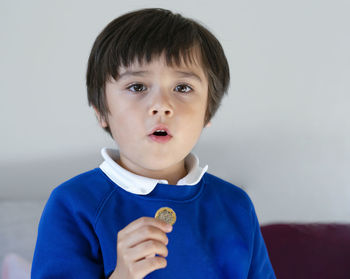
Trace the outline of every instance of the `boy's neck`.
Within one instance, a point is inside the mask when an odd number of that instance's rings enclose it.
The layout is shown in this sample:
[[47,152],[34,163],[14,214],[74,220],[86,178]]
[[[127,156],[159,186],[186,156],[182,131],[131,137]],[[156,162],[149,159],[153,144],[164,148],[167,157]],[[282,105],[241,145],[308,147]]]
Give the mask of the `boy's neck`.
[[138,175],[154,179],[165,180],[167,180],[169,184],[174,185],[176,185],[178,181],[187,175],[188,171],[184,160],[178,164],[178,165],[171,168],[172,169],[158,170],[155,171],[151,170],[147,170],[143,169],[138,170],[132,169],[119,158],[118,158],[117,162],[120,166],[129,171]]

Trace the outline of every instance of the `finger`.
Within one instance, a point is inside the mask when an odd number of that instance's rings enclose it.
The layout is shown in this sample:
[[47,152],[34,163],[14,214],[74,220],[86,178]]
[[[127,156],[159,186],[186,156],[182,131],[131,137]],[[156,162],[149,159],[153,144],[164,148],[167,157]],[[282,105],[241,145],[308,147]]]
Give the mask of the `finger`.
[[120,239],[119,241],[124,247],[131,248],[147,240],[153,240],[158,241],[164,244],[165,245],[167,245],[169,241],[167,236],[163,231],[156,227],[152,226],[144,226],[132,232],[126,237],[124,239]]
[[144,259],[135,263],[134,264],[134,268],[133,268],[139,276],[144,277],[150,273],[158,269],[165,268],[167,265],[167,261],[165,258],[161,257],[154,257],[150,258]]
[[158,241],[152,240],[148,240],[128,250],[128,256],[132,261],[136,262],[142,259],[147,258],[154,257],[156,254],[163,257],[167,257],[168,255],[168,250],[166,246],[162,243]]
[[137,219],[129,224],[121,230],[118,232],[118,236],[121,238],[140,228],[144,226],[152,226],[156,227],[165,232],[170,232],[168,224],[161,220],[156,219],[151,217],[142,217],[138,219]]

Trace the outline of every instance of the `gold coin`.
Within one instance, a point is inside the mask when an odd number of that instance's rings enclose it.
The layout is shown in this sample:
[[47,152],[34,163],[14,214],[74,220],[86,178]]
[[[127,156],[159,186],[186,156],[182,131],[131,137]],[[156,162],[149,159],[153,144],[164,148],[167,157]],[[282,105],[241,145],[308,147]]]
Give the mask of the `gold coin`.
[[155,218],[158,219],[159,219],[171,225],[173,225],[174,224],[176,220],[176,216],[175,211],[168,207],[163,207],[159,209],[158,209],[155,215]]

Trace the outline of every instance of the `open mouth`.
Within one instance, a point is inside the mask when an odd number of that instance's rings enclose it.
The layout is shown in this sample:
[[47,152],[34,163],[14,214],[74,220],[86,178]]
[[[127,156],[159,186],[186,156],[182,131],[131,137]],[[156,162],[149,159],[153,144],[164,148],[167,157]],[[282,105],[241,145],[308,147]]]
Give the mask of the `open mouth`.
[[169,134],[165,131],[155,131],[153,134],[153,135],[158,136],[166,136]]
[[157,130],[156,130],[151,134],[148,136],[154,141],[160,143],[165,143],[169,141],[172,137],[168,132],[167,130],[159,129]]

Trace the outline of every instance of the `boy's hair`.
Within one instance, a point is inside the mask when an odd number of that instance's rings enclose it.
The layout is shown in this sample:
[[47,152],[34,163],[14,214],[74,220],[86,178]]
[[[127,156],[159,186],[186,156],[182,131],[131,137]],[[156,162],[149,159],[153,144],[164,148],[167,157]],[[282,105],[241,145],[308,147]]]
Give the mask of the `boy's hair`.
[[[128,67],[138,59],[139,63],[151,62],[154,57],[160,57],[164,52],[167,65],[173,66],[174,61],[178,67],[182,62],[193,63],[194,52],[198,50],[201,66],[208,79],[208,98],[204,126],[211,120],[220,105],[222,97],[227,92],[230,80],[229,67],[225,54],[221,45],[214,35],[203,26],[192,19],[186,18],[179,14],[175,14],[168,10],[159,8],[149,8],[130,12],[115,19],[106,26],[98,36],[95,41],[89,57],[86,78],[89,106],[93,105],[107,123],[110,111],[107,105],[105,86],[106,82],[112,77],[116,80],[118,79],[120,67]],[[109,126],[103,129],[112,137]]]

